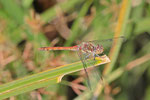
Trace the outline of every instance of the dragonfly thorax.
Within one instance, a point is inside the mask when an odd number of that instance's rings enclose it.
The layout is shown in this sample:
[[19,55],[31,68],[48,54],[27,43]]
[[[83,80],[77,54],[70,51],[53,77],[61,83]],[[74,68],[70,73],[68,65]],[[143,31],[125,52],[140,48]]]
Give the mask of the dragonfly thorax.
[[84,42],[79,46],[79,50],[80,50],[84,53],[90,53],[95,54],[99,54],[103,53],[104,49],[103,46],[98,44],[99,45],[96,45],[90,42]]

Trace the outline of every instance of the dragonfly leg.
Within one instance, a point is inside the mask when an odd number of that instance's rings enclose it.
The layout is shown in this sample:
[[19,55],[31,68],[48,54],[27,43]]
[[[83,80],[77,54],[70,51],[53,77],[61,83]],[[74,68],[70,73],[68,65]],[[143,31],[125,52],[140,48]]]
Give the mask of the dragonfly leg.
[[88,59],[91,54],[87,54],[89,55],[86,55],[85,59]]
[[94,61],[96,56],[97,57],[98,56],[99,58],[99,55],[95,53],[93,53]]

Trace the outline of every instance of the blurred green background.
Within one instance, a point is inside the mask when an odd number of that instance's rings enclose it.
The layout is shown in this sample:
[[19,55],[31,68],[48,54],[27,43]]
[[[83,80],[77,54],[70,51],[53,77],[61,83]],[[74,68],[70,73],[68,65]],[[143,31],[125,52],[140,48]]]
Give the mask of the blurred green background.
[[[116,43],[120,46],[114,47],[115,49],[105,54],[109,54],[112,62],[106,66],[104,65],[99,68],[99,72],[105,76],[114,75],[114,77],[109,77],[111,81],[107,84],[101,92],[97,96],[95,92],[89,95],[86,91],[85,81],[79,78],[84,76],[81,75],[82,71],[66,75],[63,79],[64,82],[52,85],[29,92],[10,97],[11,100],[71,100],[73,99],[88,100],[84,98],[89,98],[95,100],[150,100],[150,52],[150,0],[0,0],[0,84],[4,84],[23,77],[62,65],[72,63],[79,60],[76,53],[59,51],[42,52],[37,49],[43,46],[73,46],[83,41],[100,40],[123,36],[125,37],[125,41],[122,43]],[[85,90],[84,92],[73,88],[69,85],[77,79],[79,79],[80,89]]]

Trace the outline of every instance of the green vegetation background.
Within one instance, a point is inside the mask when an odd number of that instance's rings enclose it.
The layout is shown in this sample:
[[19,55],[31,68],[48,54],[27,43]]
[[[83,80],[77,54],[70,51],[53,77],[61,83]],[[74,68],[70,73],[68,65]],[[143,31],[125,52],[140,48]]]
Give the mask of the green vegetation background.
[[[106,39],[115,37],[124,36],[126,40],[115,50],[110,52],[113,56],[111,57],[113,62],[108,65],[104,65],[99,68],[101,73],[105,73],[103,70],[107,71],[106,72],[106,77],[114,74],[114,77],[109,77],[110,83],[105,86],[102,92],[98,92],[97,100],[105,100],[111,98],[117,100],[150,100],[150,67],[150,20],[150,1],[148,0],[87,0],[62,0],[56,2],[52,2],[53,0],[48,1],[54,5],[48,7],[41,12],[43,13],[38,13],[33,6],[33,0],[0,0],[0,84],[4,84],[24,77],[30,75],[49,69],[62,65],[72,63],[80,59],[72,52],[58,52],[60,51],[52,52],[42,52],[37,49],[43,46],[70,46],[75,45],[79,42],[83,41],[96,40]],[[60,83],[52,85],[32,91],[26,93],[20,94],[16,96],[10,97],[16,100],[33,100],[37,99],[48,100],[63,100],[72,98],[80,99],[84,97],[90,98],[94,97],[85,92],[78,95],[74,93],[71,89],[70,84],[72,80],[68,81],[68,76],[74,79],[78,77],[81,77],[80,72],[77,72],[64,77],[64,83]],[[124,18],[122,23],[121,20],[119,26],[117,26],[119,21],[119,16]],[[121,30],[119,33],[117,30],[117,28]],[[121,9],[127,10],[121,12]],[[127,4],[123,4],[123,2],[127,2]],[[39,4],[42,5],[43,3]],[[107,67],[108,69],[104,68]]]

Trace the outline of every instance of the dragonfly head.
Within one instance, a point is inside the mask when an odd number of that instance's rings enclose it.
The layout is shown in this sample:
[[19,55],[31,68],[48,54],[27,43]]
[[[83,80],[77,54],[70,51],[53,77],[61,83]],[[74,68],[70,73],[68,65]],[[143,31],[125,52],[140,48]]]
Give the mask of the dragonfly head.
[[97,51],[94,53],[99,54],[103,53],[104,49],[102,45],[97,45],[96,50]]

